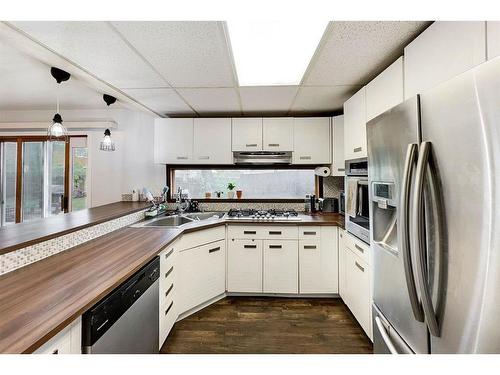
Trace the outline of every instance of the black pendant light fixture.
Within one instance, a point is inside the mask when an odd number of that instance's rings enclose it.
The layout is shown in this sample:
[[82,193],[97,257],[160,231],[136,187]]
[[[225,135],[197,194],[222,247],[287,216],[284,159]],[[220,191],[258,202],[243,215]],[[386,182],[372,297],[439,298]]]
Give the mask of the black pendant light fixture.
[[[55,114],[52,120],[52,124],[48,127],[47,132],[47,136],[49,141],[68,141],[68,134],[67,130],[63,124],[62,117],[59,112],[59,87],[58,85],[57,93],[57,109]],[[51,74],[58,84],[59,85],[62,82],[69,80],[70,76],[70,73],[55,67],[51,67]]]
[[[102,141],[100,143],[100,150],[105,151],[115,151],[115,144],[111,138],[111,133],[109,129],[106,129],[104,133],[104,137]],[[104,93],[103,98],[104,102],[106,103],[108,107],[112,104],[116,102],[117,99],[115,97],[105,94]]]

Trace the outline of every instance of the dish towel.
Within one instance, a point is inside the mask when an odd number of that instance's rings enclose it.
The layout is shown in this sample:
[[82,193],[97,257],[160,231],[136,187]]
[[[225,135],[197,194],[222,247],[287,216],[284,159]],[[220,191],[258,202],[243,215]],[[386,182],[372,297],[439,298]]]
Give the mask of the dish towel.
[[354,217],[356,217],[357,206],[358,188],[358,183],[359,179],[355,178],[349,178],[348,177],[347,182],[346,207],[346,212],[349,216]]

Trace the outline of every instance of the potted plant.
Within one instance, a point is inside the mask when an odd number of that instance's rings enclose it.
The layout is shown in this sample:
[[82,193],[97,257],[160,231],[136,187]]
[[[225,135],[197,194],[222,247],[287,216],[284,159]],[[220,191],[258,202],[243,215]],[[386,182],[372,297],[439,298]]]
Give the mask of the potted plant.
[[228,189],[228,199],[234,199],[234,190],[236,186],[234,183],[230,182],[227,187]]
[[241,200],[242,196],[243,191],[241,190],[236,190],[236,195],[239,200],[240,198]]

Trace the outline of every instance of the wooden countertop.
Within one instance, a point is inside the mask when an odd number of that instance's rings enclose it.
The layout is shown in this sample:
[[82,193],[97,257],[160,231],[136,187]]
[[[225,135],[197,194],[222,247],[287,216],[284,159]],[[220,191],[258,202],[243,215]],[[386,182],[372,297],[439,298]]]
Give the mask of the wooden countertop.
[[144,202],[118,202],[114,203],[46,218],[9,226],[0,227],[0,254],[4,254],[21,248],[45,241],[56,237],[123,216],[148,208],[151,204]]
[[[137,228],[123,228],[73,248],[4,275],[0,276],[0,353],[31,353],[118,286],[158,254],[181,234],[219,225],[225,225],[228,221],[223,219],[214,222],[187,227],[183,230],[179,229]],[[343,226],[343,216],[338,214],[303,215],[302,221],[293,222],[294,225],[332,225]]]

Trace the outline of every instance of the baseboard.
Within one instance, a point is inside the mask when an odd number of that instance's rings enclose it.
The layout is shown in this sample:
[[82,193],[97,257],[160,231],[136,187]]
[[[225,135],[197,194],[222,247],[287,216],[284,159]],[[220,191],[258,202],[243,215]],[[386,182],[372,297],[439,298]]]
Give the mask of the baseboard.
[[226,292],[226,296],[231,297],[229,296],[246,297],[269,297],[292,298],[340,298],[339,293],[330,293],[332,294],[327,293],[323,294],[299,294],[277,293],[248,293],[230,292]]

